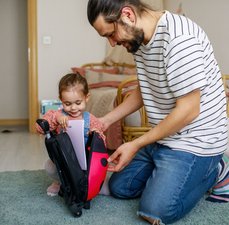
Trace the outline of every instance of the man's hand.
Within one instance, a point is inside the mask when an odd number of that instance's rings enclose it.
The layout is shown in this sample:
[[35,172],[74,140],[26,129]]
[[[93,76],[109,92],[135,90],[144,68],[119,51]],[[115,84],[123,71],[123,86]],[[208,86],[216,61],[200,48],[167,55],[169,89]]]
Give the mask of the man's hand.
[[108,169],[108,171],[113,172],[118,172],[125,168],[131,161],[135,156],[138,150],[134,144],[133,142],[127,142],[120,146],[108,159],[109,164]]
[[107,130],[110,125],[109,121],[107,121],[105,117],[100,117],[102,118],[98,118],[98,119],[102,125],[102,130],[105,131]]

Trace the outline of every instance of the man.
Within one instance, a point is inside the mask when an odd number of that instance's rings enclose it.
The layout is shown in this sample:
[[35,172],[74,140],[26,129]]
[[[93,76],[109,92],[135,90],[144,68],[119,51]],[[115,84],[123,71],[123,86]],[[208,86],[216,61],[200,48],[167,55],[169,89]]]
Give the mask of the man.
[[212,47],[207,36],[202,29],[188,18],[167,12],[155,11],[138,0],[89,0],[87,10],[89,22],[101,36],[107,38],[111,46],[122,45],[129,51],[133,53],[135,58],[139,83],[139,87],[120,105],[101,119],[105,128],[138,109],[143,105],[145,106],[149,122],[152,126],[151,130],[135,140],[122,144],[109,158],[110,165],[109,170],[115,172],[110,179],[110,191],[113,196],[124,199],[140,197],[140,204],[138,214],[152,224],[173,223],[181,218],[192,209],[201,198],[216,182],[218,178],[218,164],[227,147],[227,129],[226,100],[219,67],[214,56]]

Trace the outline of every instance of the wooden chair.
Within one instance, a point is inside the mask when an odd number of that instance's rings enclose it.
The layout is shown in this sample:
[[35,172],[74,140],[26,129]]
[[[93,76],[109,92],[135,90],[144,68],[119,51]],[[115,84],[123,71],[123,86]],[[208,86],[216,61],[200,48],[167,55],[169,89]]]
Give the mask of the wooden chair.
[[[123,139],[124,143],[132,140],[142,135],[146,132],[150,130],[150,124],[149,126],[144,106],[139,110],[139,112],[141,116],[141,122],[140,126],[128,126],[125,122],[125,117],[121,122]],[[118,105],[122,103],[129,95],[132,88],[136,87],[137,84],[137,80],[136,76],[132,76],[131,78],[124,81],[119,85],[117,92],[117,103]],[[228,90],[228,96],[229,94],[229,75],[222,75],[222,78],[224,83],[225,91]],[[229,118],[229,103],[228,101],[227,108],[227,114]]]
[[[126,142],[130,141],[142,135],[146,132],[150,130],[151,127],[149,126],[146,114],[145,109],[143,106],[139,111],[141,120],[141,124],[138,126],[130,126],[126,124],[125,119],[126,118],[122,119],[121,123],[122,131],[123,141]],[[130,94],[134,87],[135,88],[136,87],[138,82],[136,76],[131,76],[129,79],[122,81],[118,87],[117,94],[117,103],[118,105],[122,103]]]

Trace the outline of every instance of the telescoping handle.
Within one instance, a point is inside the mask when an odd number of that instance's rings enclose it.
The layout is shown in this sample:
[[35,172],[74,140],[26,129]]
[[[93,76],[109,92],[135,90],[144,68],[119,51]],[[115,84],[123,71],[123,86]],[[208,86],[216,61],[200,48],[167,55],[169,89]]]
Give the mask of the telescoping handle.
[[36,122],[42,129],[43,130],[45,135],[46,135],[47,139],[49,139],[51,137],[50,132],[50,127],[48,121],[44,119],[37,119]]

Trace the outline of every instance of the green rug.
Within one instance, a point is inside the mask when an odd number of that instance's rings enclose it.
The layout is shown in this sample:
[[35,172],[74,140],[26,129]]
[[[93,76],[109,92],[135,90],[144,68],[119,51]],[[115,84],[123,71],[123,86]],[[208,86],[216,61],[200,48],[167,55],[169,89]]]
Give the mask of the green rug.
[[[46,189],[51,181],[50,179],[43,170],[37,171],[0,172],[0,225],[146,225],[148,223],[140,219],[136,214],[138,206],[138,200],[121,200],[115,199],[109,196],[99,196],[92,200],[90,210],[83,210],[83,215],[79,218],[73,217],[64,203],[63,199],[58,196],[54,197],[48,197],[46,194]],[[213,203],[203,200],[184,218],[173,225],[229,225],[229,203]]]

